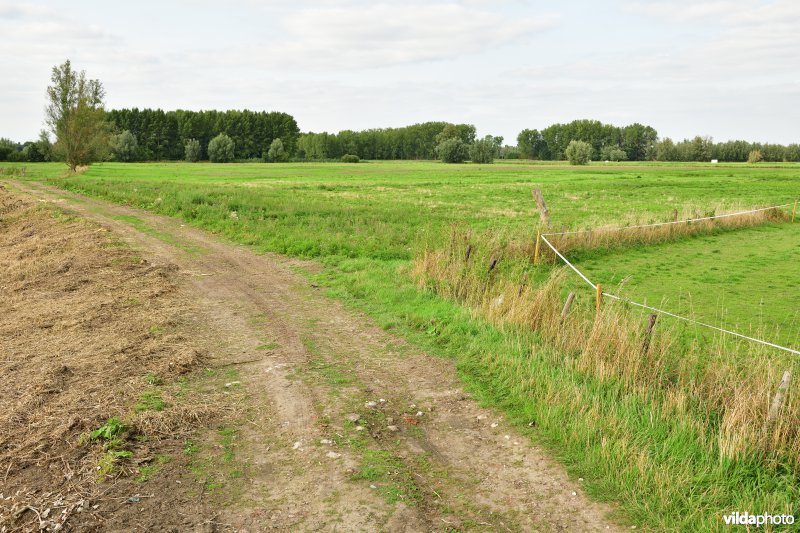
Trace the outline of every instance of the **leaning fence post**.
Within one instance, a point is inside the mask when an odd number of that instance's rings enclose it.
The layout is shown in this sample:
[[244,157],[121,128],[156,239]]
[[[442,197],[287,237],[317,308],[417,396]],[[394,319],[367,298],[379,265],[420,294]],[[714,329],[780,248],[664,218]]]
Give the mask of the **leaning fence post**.
[[528,277],[528,273],[526,270],[523,274],[520,286],[518,292],[518,298],[522,296],[521,295],[527,282]]
[[468,245],[466,250],[465,257],[465,262],[468,262],[470,258],[472,250],[472,246],[470,245]]
[[779,414],[786,392],[788,388],[791,376],[791,372],[787,370],[784,373],[776,393],[772,401],[768,414],[766,424],[768,425],[775,421]]
[[651,341],[653,331],[658,315],[655,313],[650,314],[649,318],[648,327],[647,325],[645,336],[642,347],[642,355],[646,355],[649,349]]
[[575,292],[570,292],[564,305],[561,314],[560,319],[560,323],[563,324],[569,311],[573,301],[575,297]]
[[537,228],[537,234],[535,244],[535,248],[533,261],[534,265],[538,264],[538,262],[540,251],[541,230]]
[[537,205],[540,215],[541,220],[545,227],[548,227],[550,224],[550,220],[549,211],[545,203],[541,190],[538,188],[533,188],[532,193],[533,197]]
[[492,257],[490,264],[487,271],[487,278],[483,286],[482,293],[486,293],[490,284],[492,280],[493,271],[496,266],[498,259]]
[[601,307],[602,293],[601,283],[600,285],[599,282],[596,286],[596,313],[599,315]]

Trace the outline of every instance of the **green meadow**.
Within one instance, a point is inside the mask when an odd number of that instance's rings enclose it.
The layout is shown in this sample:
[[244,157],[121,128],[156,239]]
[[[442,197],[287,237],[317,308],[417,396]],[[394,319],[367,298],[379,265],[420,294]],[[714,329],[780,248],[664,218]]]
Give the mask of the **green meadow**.
[[[725,423],[725,414],[690,398],[677,400],[672,388],[634,388],[621,377],[588,373],[529,328],[493,325],[473,310],[419,287],[409,272],[413,260],[426,250],[445,247],[456,230],[505,240],[533,242],[540,221],[530,190],[541,187],[557,230],[670,221],[676,211],[683,216],[705,215],[792,202],[800,193],[800,164],[595,164],[584,167],[520,161],[482,165],[400,161],[396,162],[256,164],[190,164],[186,163],[96,164],[83,174],[64,177],[62,165],[27,164],[25,178],[46,181],[72,191],[173,216],[256,250],[314,259],[325,267],[320,274],[305,273],[336,297],[371,316],[381,326],[438,355],[453,359],[469,389],[484,403],[502,409],[521,430],[553,452],[596,498],[615,503],[624,522],[657,530],[723,530],[722,515],[734,511],[800,514],[800,466],[777,452],[759,449],[729,455],[718,436]],[[627,297],[701,320],[799,346],[797,300],[800,295],[800,221],[699,235],[653,246],[576,253],[576,264],[594,280]],[[550,264],[531,270],[533,283],[541,282],[552,268]],[[500,276],[529,270],[528,263],[497,269]],[[794,370],[794,360],[782,354],[774,356]]]

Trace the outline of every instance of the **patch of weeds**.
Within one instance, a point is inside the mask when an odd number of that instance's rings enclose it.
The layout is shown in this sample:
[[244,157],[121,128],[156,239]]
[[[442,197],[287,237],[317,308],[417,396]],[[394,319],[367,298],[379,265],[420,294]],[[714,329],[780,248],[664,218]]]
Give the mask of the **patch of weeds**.
[[264,323],[266,321],[267,317],[266,313],[260,312],[251,316],[248,321],[251,325],[260,325]]
[[104,440],[102,441],[110,442],[116,439],[127,430],[127,425],[116,417],[112,417],[105,422],[104,425],[90,432],[89,437],[91,441]]
[[172,456],[164,454],[159,454],[155,456],[155,463],[148,465],[139,467],[138,475],[135,479],[136,482],[142,483],[151,479],[161,468],[165,464],[169,463],[173,460]]
[[151,371],[152,372],[148,372],[145,376],[145,380],[147,384],[153,386],[157,386],[161,384],[162,382],[161,378],[155,373]]
[[238,435],[238,431],[236,428],[228,427],[222,427],[217,431],[220,437],[223,450],[222,461],[225,463],[229,463],[233,461],[234,457],[234,452],[235,442]]
[[142,393],[138,401],[134,407],[135,412],[139,413],[147,411],[163,411],[167,405],[164,401],[159,391],[155,389],[151,389]]
[[154,464],[156,465],[140,466],[137,477],[135,479],[136,482],[142,483],[151,480],[152,476],[156,474],[160,468],[160,465]]
[[164,332],[163,328],[157,325],[153,325],[148,328],[148,333],[152,335],[158,335]]
[[259,350],[268,350],[275,349],[279,347],[278,343],[274,341],[269,342],[258,345],[256,349]]
[[320,350],[313,338],[304,335],[301,339],[302,344],[308,352],[314,355],[319,356],[320,354]]
[[97,470],[97,479],[101,482],[114,475],[118,471],[117,464],[119,459],[124,458],[128,458],[132,456],[132,452],[123,450],[109,450],[99,459]]
[[[128,429],[127,425],[116,417],[112,417],[105,422],[102,426],[92,431],[88,435],[88,440],[92,442],[102,441],[105,452],[98,462],[98,480],[103,481],[108,477],[113,475],[117,470],[117,463],[119,459],[128,458],[133,455],[131,451],[120,449],[124,443],[121,437]],[[82,436],[79,442],[82,444],[86,442],[86,437]]]
[[125,305],[132,306],[138,306],[143,304],[143,303],[140,299],[133,297],[129,298],[125,301]]
[[200,446],[195,442],[191,440],[188,440],[184,442],[183,452],[187,457],[191,457],[196,455],[200,450]]
[[352,480],[368,480],[378,485],[378,491],[390,505],[402,501],[408,505],[415,505],[421,501],[422,493],[414,481],[411,473],[401,459],[384,450],[364,450],[358,472],[353,475]]

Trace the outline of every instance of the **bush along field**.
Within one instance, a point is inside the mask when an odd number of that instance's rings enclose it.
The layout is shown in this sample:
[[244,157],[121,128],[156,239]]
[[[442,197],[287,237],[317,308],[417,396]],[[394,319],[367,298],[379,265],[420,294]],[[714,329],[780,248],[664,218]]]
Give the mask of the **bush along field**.
[[[721,530],[723,515],[733,512],[800,514],[800,480],[797,386],[794,379],[776,416],[768,420],[769,405],[785,370],[797,376],[796,356],[660,316],[647,339],[648,313],[605,299],[597,313],[594,290],[544,250],[534,265],[536,232],[541,226],[530,188],[541,188],[553,216],[549,231],[607,228],[718,214],[793,202],[800,174],[797,165],[593,164],[583,167],[525,162],[478,165],[445,165],[427,162],[362,162],[358,164],[100,164],[79,175],[60,177],[56,171],[30,164],[23,179],[43,179],[73,191],[174,216],[257,250],[315,259],[327,268],[311,276],[333,295],[370,314],[379,324],[440,355],[452,358],[472,392],[485,403],[499,407],[531,438],[548,446],[596,498],[616,502],[625,520],[659,530]],[[677,230],[554,239],[567,256],[611,292],[710,321],[724,314],[725,322],[797,347],[797,321],[780,312],[768,313],[759,305],[735,305],[726,316],[719,306],[727,303],[703,293],[707,283],[719,283],[745,301],[764,302],[771,308],[788,310],[797,294],[800,271],[784,263],[794,257],[798,227],[786,209],[756,216],[724,219]],[[694,284],[678,284],[671,271],[693,266],[683,277]],[[727,263],[737,262],[738,275],[725,276]],[[571,309],[562,313],[569,292],[576,293]],[[743,254],[727,253],[735,243]]]

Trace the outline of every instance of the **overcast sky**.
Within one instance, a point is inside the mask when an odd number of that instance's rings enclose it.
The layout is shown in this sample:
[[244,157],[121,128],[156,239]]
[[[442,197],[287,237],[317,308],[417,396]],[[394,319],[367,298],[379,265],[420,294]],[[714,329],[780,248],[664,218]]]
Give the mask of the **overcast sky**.
[[662,137],[684,138],[700,134],[723,140],[734,138],[785,143],[800,142],[800,3],[796,0],[704,0],[562,2],[523,0],[405,0],[401,2],[301,0],[149,1],[124,2],[92,1],[0,2],[0,136],[20,140],[33,139],[42,127],[45,92],[52,67],[68,58],[107,87],[107,107],[280,110],[293,114],[304,132],[398,126],[431,120],[474,123],[480,134],[502,135],[513,145],[519,130],[589,117],[621,126],[636,121],[654,126]]

